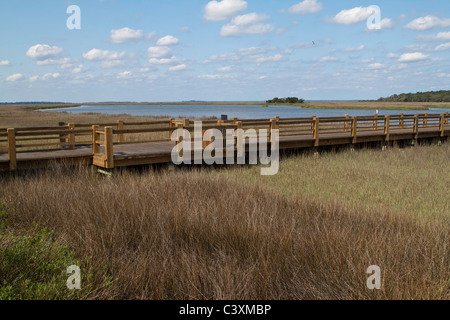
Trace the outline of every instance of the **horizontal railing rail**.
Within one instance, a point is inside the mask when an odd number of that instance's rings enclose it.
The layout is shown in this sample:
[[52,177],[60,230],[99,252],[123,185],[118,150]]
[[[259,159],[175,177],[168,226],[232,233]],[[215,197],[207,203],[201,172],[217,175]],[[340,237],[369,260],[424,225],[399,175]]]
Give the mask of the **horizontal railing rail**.
[[[114,146],[119,145],[169,142],[175,130],[182,128],[190,132],[194,131],[196,122],[189,119],[168,119],[142,122],[124,121],[120,119],[116,122],[97,124],[77,124],[71,123],[53,127],[49,126],[18,128],[0,128],[0,153],[8,153],[9,169],[14,170],[17,166],[17,153],[31,151],[63,149],[68,150],[74,150],[81,146],[92,146],[94,156],[100,161],[104,161],[105,167],[114,167]],[[330,139],[351,138],[352,143],[357,143],[359,136],[372,133],[389,142],[392,133],[401,134],[413,134],[414,139],[418,138],[420,132],[431,132],[442,137],[449,128],[449,112],[441,114],[391,115],[378,115],[351,117],[347,115],[343,117],[278,118],[268,119],[242,119],[234,118],[230,120],[201,120],[204,140],[202,144],[204,148],[211,144],[214,137],[205,137],[206,132],[210,129],[219,129],[225,138],[227,129],[254,129],[259,136],[261,129],[265,129],[271,142],[274,128],[278,130],[280,138],[299,139],[314,139],[314,146],[320,146],[320,139]],[[237,138],[236,133],[232,137]]]

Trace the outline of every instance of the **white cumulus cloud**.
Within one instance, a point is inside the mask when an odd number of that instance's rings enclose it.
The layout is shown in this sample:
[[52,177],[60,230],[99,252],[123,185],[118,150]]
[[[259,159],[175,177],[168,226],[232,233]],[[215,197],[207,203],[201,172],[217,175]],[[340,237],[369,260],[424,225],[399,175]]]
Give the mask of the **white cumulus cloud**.
[[[334,22],[339,24],[343,24],[347,25],[361,23],[359,22],[367,21],[371,16],[375,14],[374,8],[370,7],[356,7],[354,8],[340,11],[332,20]],[[378,31],[391,28],[394,26],[392,19],[388,18],[383,18],[379,23],[378,28],[368,29],[368,31]]]
[[423,31],[431,29],[437,27],[449,27],[450,25],[450,19],[442,19],[438,17],[429,15],[427,16],[418,18],[412,21],[405,26],[405,28],[412,30],[421,31]]
[[256,60],[257,63],[272,62],[276,62],[280,61],[284,58],[283,55],[279,54],[276,54],[272,56],[266,56],[258,57]]
[[178,64],[180,65],[173,66],[169,68],[169,71],[179,71],[184,70],[188,67],[184,64]]
[[321,58],[318,60],[321,62],[336,62],[341,61],[338,58],[330,56],[325,56]]
[[389,29],[393,27],[394,25],[394,21],[393,23],[392,19],[386,18],[384,19],[382,19],[380,23],[380,29]]
[[92,61],[111,60],[115,60],[123,58],[125,56],[125,52],[116,52],[105,50],[95,49],[95,48],[82,55],[84,59]]
[[119,73],[117,76],[118,79],[128,79],[133,75],[131,71],[126,71]]
[[81,64],[77,66],[78,67],[73,68],[71,72],[74,74],[78,74],[86,70],[86,68],[82,65]]
[[29,58],[36,60],[41,61],[52,59],[58,57],[63,53],[63,49],[56,46],[50,47],[52,46],[46,45],[38,44],[29,48],[26,54]]
[[450,41],[450,32],[441,32],[435,35],[419,35],[417,38],[417,40],[422,41]]
[[119,44],[127,42],[133,42],[141,39],[145,36],[144,35],[142,30],[134,30],[130,28],[127,27],[120,29],[115,29],[111,30],[110,35],[111,42],[115,44]]
[[430,55],[426,55],[420,52],[416,52],[412,53],[406,53],[401,55],[398,60],[400,62],[412,62],[424,60],[428,58],[429,56]]
[[0,66],[9,66],[10,64],[11,63],[7,60],[2,60],[4,61],[0,61]]
[[360,45],[360,46],[353,48],[347,48],[343,51],[348,52],[355,52],[364,50],[367,47],[364,45]]
[[173,56],[169,58],[153,58],[149,59],[149,63],[159,65],[171,64],[176,63],[176,58]]
[[43,76],[42,75],[42,80],[48,80],[55,79],[59,78],[60,74],[58,73],[48,73]]
[[232,67],[230,66],[223,66],[225,67],[221,67],[217,69],[217,71],[222,72],[228,72],[232,71]]
[[235,15],[239,12],[241,12],[247,9],[247,2],[242,0],[224,0],[220,1],[211,1],[205,6],[204,11],[204,17],[206,20],[215,21],[227,20]]
[[103,68],[113,68],[125,65],[123,60],[122,60],[125,56],[125,52],[117,52],[105,50],[96,49],[92,49],[82,55],[85,60],[91,61],[95,61],[100,62]]
[[170,46],[175,45],[179,43],[179,39],[176,38],[176,37],[169,35],[159,39],[156,44],[159,46]]
[[172,50],[168,47],[164,46],[160,46],[156,47],[149,47],[147,51],[148,53],[149,58],[161,59],[164,58],[169,58],[173,56]]
[[67,66],[71,65],[70,60],[69,58],[62,58],[58,59],[50,59],[40,60],[36,62],[38,66],[39,65],[61,65],[61,68],[65,68],[65,66]]
[[385,67],[385,65],[381,63],[372,63],[374,64],[370,64],[368,67],[371,69],[381,69]]
[[264,21],[271,19],[268,15],[262,14],[253,13],[249,13],[249,14],[238,16],[232,19],[232,21],[228,24],[223,26],[220,33],[221,36],[226,37],[248,35],[263,35],[271,32],[275,29],[273,25],[264,23]]
[[301,2],[290,7],[287,11],[287,12],[295,14],[306,13],[314,13],[318,12],[322,10],[322,4],[316,0],[305,0]]
[[6,81],[11,82],[13,82],[23,79],[23,75],[19,73],[11,75],[6,78]]
[[441,51],[450,49],[450,42],[447,43],[439,45],[434,48],[435,51]]
[[367,7],[356,7],[354,8],[340,11],[333,19],[334,22],[341,24],[355,24],[366,20],[374,13]]

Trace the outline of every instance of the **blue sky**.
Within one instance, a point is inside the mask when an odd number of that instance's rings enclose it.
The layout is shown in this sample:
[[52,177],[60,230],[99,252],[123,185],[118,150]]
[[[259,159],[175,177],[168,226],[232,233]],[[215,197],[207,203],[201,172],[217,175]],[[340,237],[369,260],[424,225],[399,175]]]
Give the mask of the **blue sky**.
[[[0,13],[0,101],[173,101],[196,100],[223,101],[260,101],[275,97],[296,96],[311,100],[373,99],[397,93],[449,89],[450,79],[450,2],[433,0],[377,0],[373,1],[327,0],[220,0],[167,0],[163,1],[143,0],[90,0],[68,1],[42,0],[3,1]],[[71,15],[67,13],[67,8],[73,4],[80,8],[81,29],[68,29],[66,22]],[[379,20],[375,19],[373,5],[380,8]]]

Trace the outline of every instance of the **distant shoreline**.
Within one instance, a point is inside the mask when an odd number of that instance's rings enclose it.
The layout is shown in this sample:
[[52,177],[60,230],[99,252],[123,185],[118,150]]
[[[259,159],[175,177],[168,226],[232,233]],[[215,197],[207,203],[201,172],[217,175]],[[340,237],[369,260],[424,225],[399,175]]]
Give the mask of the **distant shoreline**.
[[[373,109],[386,110],[421,110],[425,111],[431,108],[450,109],[450,103],[441,103],[425,102],[421,103],[417,102],[390,102],[368,101],[308,101],[302,104],[269,104],[272,105],[299,107],[307,109],[362,109],[369,110]],[[89,105],[90,106],[100,106],[121,105],[125,106],[130,105],[154,106],[161,105],[187,105],[185,106],[194,105],[258,105],[265,106],[270,105],[265,102],[260,101],[232,102],[204,102],[206,101],[196,102],[146,102],[134,103],[130,102],[124,103],[117,103],[111,102],[99,103],[63,104],[8,104],[0,105],[6,107],[10,106],[21,107],[35,111],[42,110],[73,108]]]

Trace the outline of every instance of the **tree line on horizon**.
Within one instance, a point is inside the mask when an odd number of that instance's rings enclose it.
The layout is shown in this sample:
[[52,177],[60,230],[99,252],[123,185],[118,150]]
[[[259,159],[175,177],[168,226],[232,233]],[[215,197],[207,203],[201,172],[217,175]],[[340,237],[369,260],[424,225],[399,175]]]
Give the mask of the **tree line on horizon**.
[[441,91],[419,92],[415,93],[395,94],[389,97],[385,98],[380,98],[376,101],[385,102],[450,102],[450,90],[439,90]]
[[271,100],[267,100],[266,103],[273,104],[300,104],[305,102],[305,100],[304,99],[300,99],[296,97],[292,97],[282,98],[275,97],[275,98]]

